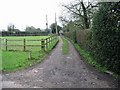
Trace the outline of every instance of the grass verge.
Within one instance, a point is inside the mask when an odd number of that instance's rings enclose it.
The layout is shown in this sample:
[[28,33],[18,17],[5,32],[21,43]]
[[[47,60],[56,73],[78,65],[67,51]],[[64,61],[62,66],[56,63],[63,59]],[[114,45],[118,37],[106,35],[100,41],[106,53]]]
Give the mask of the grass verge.
[[33,64],[40,62],[41,62],[45,55],[45,52],[40,51],[42,52],[31,52],[32,57],[33,58],[29,59],[29,52],[15,51],[3,51],[2,54],[2,70],[5,71],[15,71],[19,69],[25,68],[32,65]]
[[69,53],[69,45],[67,41],[67,39],[66,41],[64,37],[61,37],[63,42],[62,49],[63,54],[66,55]]
[[[90,52],[87,51],[81,48],[78,44],[74,43],[71,39],[67,38],[68,39],[72,42],[75,48],[79,53],[81,57],[85,60],[85,62],[94,67],[99,71],[103,73],[107,73],[107,71],[109,72],[108,69],[107,68],[102,66],[102,65],[97,62],[95,62],[97,61],[93,59],[93,57]],[[111,75],[117,78],[120,78],[120,75],[119,75],[115,73],[113,71]],[[109,74],[111,73],[108,73],[108,75]]]
[[53,43],[49,48],[48,52],[50,52],[54,47],[55,49],[55,47],[59,41],[59,40],[60,39],[56,38]]

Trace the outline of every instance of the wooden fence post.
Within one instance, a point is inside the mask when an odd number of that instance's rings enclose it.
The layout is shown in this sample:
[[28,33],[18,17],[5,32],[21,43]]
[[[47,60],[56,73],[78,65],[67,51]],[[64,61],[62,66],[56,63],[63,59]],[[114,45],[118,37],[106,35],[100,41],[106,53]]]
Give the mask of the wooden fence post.
[[50,46],[50,38],[49,36],[48,40],[49,48]]
[[46,38],[46,50],[48,50],[48,38]]
[[54,36],[52,36],[52,43],[54,43]]
[[23,42],[24,46],[23,44],[24,50],[25,52],[26,48],[26,40],[24,38]]
[[7,52],[7,38],[5,41],[6,49]]
[[50,36],[50,46],[51,44],[51,40],[52,38]]
[[30,50],[28,59],[31,60],[32,58],[32,53],[31,55],[32,52]]
[[53,42],[53,35],[51,38],[51,45]]
[[55,42],[55,36],[53,36],[53,42]]
[[45,49],[45,40],[43,38],[41,41],[41,47],[44,52]]
[[55,42],[55,36],[53,36],[53,42]]

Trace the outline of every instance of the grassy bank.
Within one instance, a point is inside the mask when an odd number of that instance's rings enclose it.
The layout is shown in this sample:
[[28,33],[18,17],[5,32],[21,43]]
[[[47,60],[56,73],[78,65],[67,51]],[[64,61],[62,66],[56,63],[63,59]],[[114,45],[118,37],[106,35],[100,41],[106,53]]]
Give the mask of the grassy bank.
[[63,43],[62,47],[62,51],[64,55],[67,55],[69,52],[69,45],[65,38],[63,36],[62,38]]
[[20,51],[22,52],[18,51],[3,51],[2,54],[2,70],[5,71],[15,71],[15,70],[24,68],[32,65],[33,64],[40,62],[41,62],[44,57],[45,57],[46,53],[41,51],[42,52],[31,52],[31,59],[29,59],[29,52],[24,52]]
[[[8,51],[2,50],[2,68],[0,70],[5,71],[17,71],[15,70],[26,68],[33,65],[37,63],[40,63],[50,51],[54,48],[58,41],[58,38],[56,38],[49,47],[47,51],[43,51],[38,49],[34,49],[29,51],[24,51],[12,50]],[[37,37],[32,37],[32,39],[34,39]],[[43,37],[42,35],[41,39]],[[40,35],[39,38],[40,40]]]

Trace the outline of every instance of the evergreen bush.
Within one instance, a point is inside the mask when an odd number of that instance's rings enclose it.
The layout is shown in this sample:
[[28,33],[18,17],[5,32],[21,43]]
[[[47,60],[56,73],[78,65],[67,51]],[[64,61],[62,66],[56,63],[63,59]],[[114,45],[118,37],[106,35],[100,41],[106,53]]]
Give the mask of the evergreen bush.
[[93,42],[93,48],[94,46],[93,54],[95,59],[104,66],[106,66],[108,69],[120,74],[120,2],[103,2],[105,3],[100,3],[99,8],[95,15],[94,15],[92,28]]

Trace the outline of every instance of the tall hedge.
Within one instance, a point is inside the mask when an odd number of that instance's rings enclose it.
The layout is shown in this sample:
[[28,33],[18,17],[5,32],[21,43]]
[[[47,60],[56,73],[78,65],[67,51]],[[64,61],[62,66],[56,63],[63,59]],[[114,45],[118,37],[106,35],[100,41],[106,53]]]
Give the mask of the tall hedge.
[[66,32],[65,35],[67,37],[74,41],[76,43],[77,43],[76,36],[76,31],[72,31],[70,32]]
[[120,22],[119,24],[120,18],[120,2],[103,2],[105,3],[100,3],[99,9],[95,15],[93,19],[92,31],[93,37],[93,45],[94,49],[93,54],[95,59],[104,66],[105,66],[110,70],[111,70],[120,74]]
[[92,49],[92,33],[90,29],[86,29],[84,30],[80,30],[76,31],[76,38],[77,42],[80,46],[82,48],[85,50],[90,51],[91,53]]

